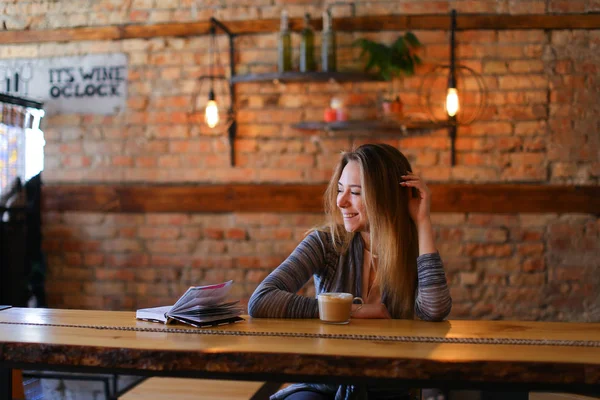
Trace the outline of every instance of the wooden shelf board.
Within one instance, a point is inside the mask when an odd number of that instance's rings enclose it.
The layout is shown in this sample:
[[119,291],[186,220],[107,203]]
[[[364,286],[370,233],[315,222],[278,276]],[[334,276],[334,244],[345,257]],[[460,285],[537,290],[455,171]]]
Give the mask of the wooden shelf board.
[[276,72],[272,73],[241,75],[237,75],[232,78],[232,83],[255,82],[280,82],[284,83],[299,82],[335,82],[339,83],[346,82],[377,81],[383,81],[379,76],[358,71],[320,72],[322,71],[310,72],[301,72],[292,71],[280,73]]
[[[167,37],[185,37],[210,34],[210,25],[209,21],[193,22],[150,24],[136,24],[90,27],[63,28],[51,30],[9,30],[0,32],[0,43],[7,44],[54,42],[68,42],[94,40],[118,40],[138,38]],[[457,18],[457,30],[549,29],[600,29],[600,14],[533,15],[485,14],[459,14]],[[333,25],[335,30],[348,32],[422,30],[449,30],[450,18],[448,14],[427,15],[392,15],[349,17],[334,18]],[[222,21],[234,35],[269,33],[276,32],[280,29],[279,19],[257,19],[249,20]],[[299,31],[303,28],[302,18],[290,18],[290,30]],[[322,24],[321,19],[315,18],[311,23],[314,28],[320,31]]]
[[338,121],[329,123],[320,121],[308,121],[302,122],[292,125],[292,127],[299,130],[312,131],[345,132],[362,132],[366,134],[377,133],[389,133],[412,134],[434,130],[449,127],[444,123],[437,123],[426,121],[405,121],[383,120],[359,120],[357,121]]
[[[162,185],[116,184],[81,185],[52,183],[43,186],[42,207],[43,212],[114,212],[133,213],[162,212],[207,212],[211,213],[234,212],[323,212],[323,195],[327,184],[225,184],[203,185],[180,184]],[[600,208],[600,186],[579,186],[528,184],[505,184],[501,183],[477,184],[431,183],[432,212],[532,213],[590,213],[598,216]]]

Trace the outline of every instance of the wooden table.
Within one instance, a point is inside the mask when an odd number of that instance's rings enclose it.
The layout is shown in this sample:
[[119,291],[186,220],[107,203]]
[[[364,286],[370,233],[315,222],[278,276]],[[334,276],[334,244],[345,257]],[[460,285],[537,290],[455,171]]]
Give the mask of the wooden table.
[[400,320],[353,320],[347,325],[326,325],[317,320],[248,319],[244,322],[217,328],[199,329],[178,325],[163,325],[136,320],[132,312],[93,311],[13,308],[0,312],[0,379],[6,389],[11,368],[40,369],[169,376],[298,382],[316,382],[410,384],[414,387],[431,387],[527,390],[600,391],[600,324],[502,321],[448,321],[437,323]]

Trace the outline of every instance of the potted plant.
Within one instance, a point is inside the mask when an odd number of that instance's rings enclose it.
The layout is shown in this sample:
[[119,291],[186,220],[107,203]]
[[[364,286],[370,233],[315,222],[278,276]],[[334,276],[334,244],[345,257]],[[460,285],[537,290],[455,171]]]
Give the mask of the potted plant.
[[[395,77],[400,78],[413,75],[415,71],[415,66],[421,64],[421,60],[415,51],[423,45],[412,32],[407,32],[403,35],[401,35],[389,46],[385,44],[362,38],[355,41],[353,45],[362,48],[360,58],[367,58],[365,69],[367,72],[375,68],[379,76],[386,81],[392,81]],[[399,96],[392,91],[392,97],[384,97],[382,106],[385,115],[401,116],[403,106]]]

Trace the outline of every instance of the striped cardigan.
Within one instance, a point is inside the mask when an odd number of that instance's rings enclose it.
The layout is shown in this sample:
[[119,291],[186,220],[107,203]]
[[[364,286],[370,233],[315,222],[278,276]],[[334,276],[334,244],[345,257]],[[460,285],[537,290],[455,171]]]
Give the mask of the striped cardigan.
[[[362,265],[364,245],[361,235],[355,235],[346,254],[341,254],[336,251],[330,233],[313,230],[297,247],[288,258],[259,285],[249,300],[248,309],[250,316],[257,318],[318,318],[318,303],[316,298],[310,298],[296,294],[313,276],[317,294],[325,292],[347,292],[357,296],[362,296]],[[438,253],[420,255],[417,259],[417,268],[418,282],[415,300],[415,315],[422,320],[431,321],[441,321],[449,314],[452,304],[441,259]],[[382,392],[375,388],[356,387],[352,385],[298,384],[289,387],[275,394],[271,399],[281,399],[298,390],[309,390],[334,394],[336,400],[367,399],[369,392],[384,397]],[[387,391],[392,399],[401,394],[397,390]],[[386,298],[384,293],[382,300],[386,304]]]
[[[357,296],[362,296],[362,264],[364,245],[361,235],[355,235],[347,254],[340,254],[335,250],[330,233],[314,230],[301,242],[288,258],[259,285],[249,300],[248,311],[252,317],[265,318],[318,318],[318,299],[301,296],[296,294],[313,275],[317,294],[325,292],[347,292]],[[447,316],[451,308],[451,300],[441,259],[438,253],[420,255],[417,259],[418,282],[415,300],[415,313],[418,318],[428,321],[441,321]]]

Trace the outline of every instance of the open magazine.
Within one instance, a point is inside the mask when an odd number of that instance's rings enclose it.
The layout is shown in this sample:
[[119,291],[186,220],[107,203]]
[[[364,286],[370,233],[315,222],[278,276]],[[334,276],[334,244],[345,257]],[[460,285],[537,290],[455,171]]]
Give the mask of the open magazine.
[[239,301],[226,301],[228,294],[234,281],[229,281],[224,283],[214,285],[191,287],[181,296],[173,306],[166,306],[140,309],[136,311],[136,318],[153,322],[161,322],[166,324],[179,322],[197,327],[205,327],[232,323],[245,320],[239,316],[244,312],[243,308],[238,305]]

